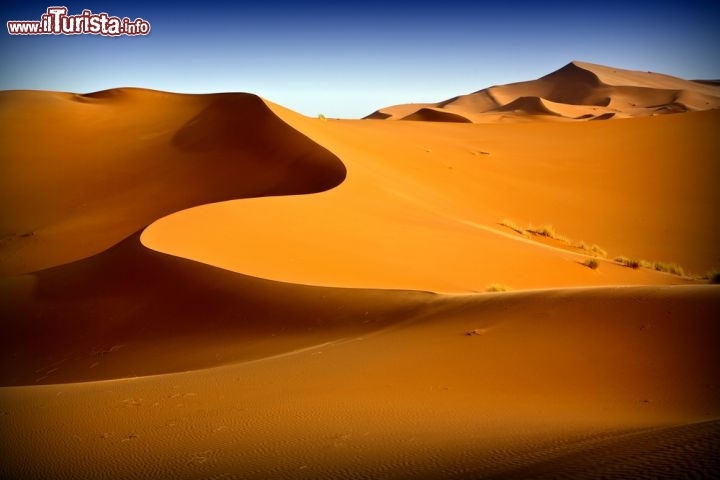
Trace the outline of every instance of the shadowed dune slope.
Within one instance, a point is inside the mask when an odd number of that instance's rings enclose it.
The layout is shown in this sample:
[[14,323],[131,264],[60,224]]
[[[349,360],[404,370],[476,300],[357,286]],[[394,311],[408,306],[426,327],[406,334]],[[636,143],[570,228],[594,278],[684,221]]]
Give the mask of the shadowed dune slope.
[[431,108],[423,108],[403,118],[403,120],[412,120],[427,121],[444,122],[467,123],[472,123],[472,121],[461,115],[449,112]]
[[415,103],[413,104],[401,104],[381,109],[365,117],[365,119],[379,119],[379,120],[391,118],[392,119],[396,119],[405,117],[419,110],[435,106],[434,104],[420,103]]
[[542,98],[538,97],[534,97],[522,96],[502,106],[495,109],[495,110],[500,112],[505,111],[520,112],[529,115],[560,115],[560,114],[551,110]]
[[[548,336],[566,339],[570,331],[600,328],[611,317],[621,330],[617,341],[626,342],[624,335],[636,335],[658,322],[670,322],[658,339],[665,346],[670,340],[697,342],[697,355],[713,355],[701,342],[717,338],[717,324],[710,320],[719,312],[717,287],[699,287],[676,290],[654,288],[581,290],[499,296],[442,296],[422,292],[361,290],[293,285],[253,278],[145,249],[135,234],[104,253],[83,260],[30,274],[0,280],[0,308],[5,334],[1,341],[3,385],[52,383],[126,377],[196,369],[243,360],[260,358],[345,337],[362,335],[381,328],[423,318],[446,330],[454,317],[463,322],[455,333],[488,328],[516,311],[514,342],[521,345],[540,337],[547,348]],[[626,352],[610,366],[608,357],[598,369],[625,368]],[[556,327],[538,319],[557,309],[562,310]],[[575,315],[585,309],[598,313],[579,325],[573,325]],[[633,355],[663,356],[660,344],[655,351],[634,351]],[[677,346],[669,359],[686,355],[685,347]],[[596,333],[587,338],[596,343]],[[430,342],[431,334],[423,342]]]
[[[623,118],[668,113],[714,109],[720,108],[720,87],[712,83],[691,81],[656,73],[625,70],[583,62],[574,61],[560,69],[536,80],[490,87],[468,95],[463,95],[435,104],[424,104],[423,108],[441,109],[468,118],[477,123],[495,122],[499,119],[518,120],[528,116],[546,115],[574,119],[585,119],[601,116],[605,119],[612,112],[616,118]],[[407,112],[416,105],[397,105],[380,109],[366,118],[387,119],[407,119],[437,121],[436,117],[415,117]],[[549,108],[541,105],[545,101],[575,107],[568,109]],[[498,118],[493,112],[510,112]]]
[[70,382],[144,375],[186,370],[270,355],[377,328],[392,319],[409,317],[409,312],[419,310],[428,294],[407,292],[356,292],[352,294],[336,289],[304,287],[256,279],[183,259],[158,253],[143,247],[136,233],[105,252],[82,260],[30,274],[0,278],[0,314],[3,324],[0,383],[4,385]]
[[[684,462],[681,471],[713,471],[704,456],[716,441],[717,423],[690,425],[676,429],[646,430],[720,418],[720,391],[717,387],[720,298],[717,286],[608,288],[463,296],[412,296],[402,299],[403,294],[288,287],[244,278],[242,297],[216,290],[214,302],[230,301],[224,313],[210,307],[202,321],[179,320],[179,328],[212,353],[221,344],[241,345],[244,331],[263,330],[268,318],[275,331],[286,328],[281,338],[274,337],[263,359],[203,370],[115,381],[0,389],[0,428],[12,441],[3,451],[2,472],[14,478],[75,478],[128,477],[206,478],[217,476],[304,478],[468,478],[496,474],[503,478],[521,478],[532,472],[582,477],[591,458],[590,479],[609,461],[620,474],[641,466],[651,477],[664,472],[673,459]],[[323,344],[274,357],[278,344],[296,334],[307,341],[324,318],[346,324]],[[140,354],[146,362],[179,362],[179,346],[193,359],[193,344],[182,345],[171,338],[157,338]],[[365,303],[373,320],[381,310],[393,318],[374,334],[358,325],[365,317],[359,307]],[[151,333],[162,320],[160,306],[149,316],[137,311],[138,319],[126,323],[135,332],[143,323]],[[132,343],[126,348],[111,349],[96,362],[133,362]],[[202,296],[205,274],[191,270],[192,275],[172,285],[189,284]],[[232,326],[239,311],[248,317],[243,326],[232,331],[208,327],[210,320]],[[107,340],[126,341],[128,337],[117,330]],[[165,256],[168,263],[187,269],[185,262]],[[645,454],[659,458],[650,465]],[[289,348],[306,346],[299,340]]]
[[183,95],[138,89],[116,89],[85,95],[30,91],[0,92],[0,142],[3,160],[0,165],[0,274],[17,274],[57,265],[98,253],[164,215],[199,204],[235,198],[317,192],[336,186],[345,178],[345,168],[338,158],[279,120],[259,97],[248,94]]

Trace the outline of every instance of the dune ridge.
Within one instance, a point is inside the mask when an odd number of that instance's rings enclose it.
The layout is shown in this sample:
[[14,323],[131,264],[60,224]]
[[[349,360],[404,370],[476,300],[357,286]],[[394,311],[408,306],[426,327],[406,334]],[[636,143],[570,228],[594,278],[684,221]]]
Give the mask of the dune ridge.
[[[477,123],[504,121],[520,121],[528,118],[582,120],[637,117],[670,113],[707,110],[720,108],[720,88],[712,82],[701,82],[682,79],[662,74],[627,70],[578,61],[573,61],[558,70],[535,80],[490,87],[473,93],[456,97],[436,103],[417,105],[397,105],[380,109],[364,118],[373,119],[391,119],[442,121],[440,112],[452,113]],[[421,113],[429,110],[437,112],[431,116]]]
[[[0,270],[3,275],[25,273],[80,259],[103,251],[161,217],[178,210],[215,201],[260,196],[311,193],[333,188],[345,178],[345,167],[337,157],[278,119],[259,97],[249,94],[182,95],[141,89],[123,88],[82,95],[52,92],[14,91],[0,92],[0,139],[4,150],[0,170]],[[73,153],[69,159],[62,158],[62,151]]]

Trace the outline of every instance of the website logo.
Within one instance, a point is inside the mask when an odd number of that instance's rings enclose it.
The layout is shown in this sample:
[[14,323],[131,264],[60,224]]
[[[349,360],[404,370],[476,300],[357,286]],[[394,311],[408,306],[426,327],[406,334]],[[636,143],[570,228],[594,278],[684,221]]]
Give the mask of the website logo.
[[80,15],[69,15],[66,7],[58,6],[56,7],[48,7],[46,13],[42,15],[39,21],[7,21],[8,33],[12,35],[67,35],[88,34],[108,36],[118,36],[125,35],[132,36],[149,34],[151,29],[150,23],[140,18],[133,20],[111,16],[106,13],[93,14],[89,9],[84,9]]

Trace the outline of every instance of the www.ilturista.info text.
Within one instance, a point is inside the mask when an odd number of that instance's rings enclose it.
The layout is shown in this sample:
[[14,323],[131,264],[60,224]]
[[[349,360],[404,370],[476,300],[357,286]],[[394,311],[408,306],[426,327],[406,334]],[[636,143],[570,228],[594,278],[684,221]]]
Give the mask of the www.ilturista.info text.
[[106,13],[94,14],[88,9],[83,10],[80,15],[68,15],[67,7],[48,7],[46,13],[42,15],[39,21],[7,21],[8,32],[13,35],[45,35],[50,34],[61,35],[90,34],[111,36],[130,35],[147,35],[151,28],[150,23],[140,18],[131,21],[126,17],[121,19],[115,16],[110,16]]

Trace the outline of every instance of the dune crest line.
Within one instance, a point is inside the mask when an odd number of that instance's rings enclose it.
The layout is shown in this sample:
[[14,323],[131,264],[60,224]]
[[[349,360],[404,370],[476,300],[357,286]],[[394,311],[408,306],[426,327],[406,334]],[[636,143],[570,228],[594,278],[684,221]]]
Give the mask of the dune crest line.
[[[0,274],[9,275],[32,272],[98,254],[165,215],[190,207],[235,198],[314,193],[331,189],[345,180],[346,168],[337,157],[278,118],[258,96],[242,93],[187,95],[132,88],[120,88],[82,95],[54,92],[22,91],[0,91],[0,139],[5,147],[0,183]],[[91,124],[91,132],[84,131]]]

